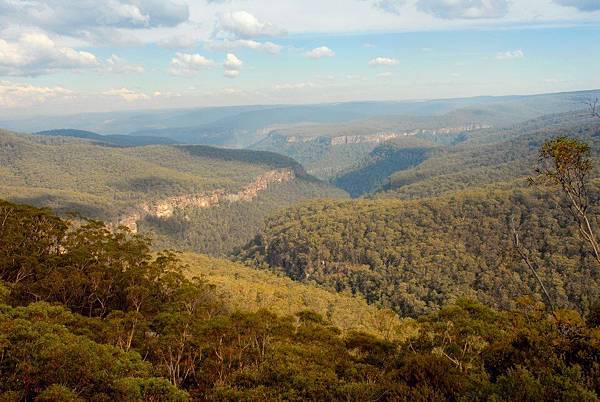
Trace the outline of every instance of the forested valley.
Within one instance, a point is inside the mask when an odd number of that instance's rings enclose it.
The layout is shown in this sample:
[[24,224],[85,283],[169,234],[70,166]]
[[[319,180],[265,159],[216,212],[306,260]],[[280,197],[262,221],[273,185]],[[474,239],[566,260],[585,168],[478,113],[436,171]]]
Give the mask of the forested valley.
[[[330,142],[312,167],[318,170],[334,160],[340,162],[328,180],[314,178],[294,159],[272,152],[172,144],[156,137],[144,137],[133,142],[114,136],[110,141],[82,132],[36,135],[0,132],[0,228],[0,401],[263,401],[466,401],[591,401],[600,400],[600,254],[598,216],[600,205],[600,118],[594,109],[541,116],[512,124],[452,132],[419,132],[363,147],[360,143],[333,151]],[[320,139],[287,147],[307,157]]]
[[198,277],[189,279],[177,255],[168,252],[153,254],[148,239],[125,231],[111,231],[98,220],[74,226],[44,210],[2,202],[0,209],[2,220],[0,266],[2,285],[0,315],[0,397],[5,401],[148,400],[156,401],[197,400],[502,400],[596,400],[600,387],[598,310],[591,309],[584,318],[575,310],[560,309],[549,314],[542,303],[520,296],[511,310],[496,310],[464,297],[416,320],[404,320],[377,334],[336,328],[327,317],[305,309],[292,315],[279,315],[266,309],[247,311],[231,309],[213,285]]

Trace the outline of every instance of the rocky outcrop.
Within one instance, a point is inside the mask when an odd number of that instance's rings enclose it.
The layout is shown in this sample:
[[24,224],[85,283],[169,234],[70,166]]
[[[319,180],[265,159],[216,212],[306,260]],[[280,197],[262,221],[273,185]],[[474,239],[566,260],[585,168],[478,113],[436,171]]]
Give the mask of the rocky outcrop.
[[118,225],[128,227],[133,233],[137,232],[137,222],[147,217],[153,217],[165,219],[172,217],[176,210],[191,208],[208,208],[226,203],[249,202],[257,198],[260,193],[264,191],[270,186],[274,184],[288,182],[294,179],[295,173],[290,169],[280,169],[266,172],[258,177],[252,182],[237,192],[228,192],[224,190],[216,190],[211,192],[198,194],[190,194],[170,197],[140,204],[118,219]]
[[456,127],[446,127],[434,129],[418,129],[407,131],[394,132],[396,131],[380,132],[375,134],[361,135],[348,135],[336,136],[331,138],[331,145],[357,144],[362,143],[380,143],[406,136],[412,136],[420,134],[445,135],[472,131],[491,127],[492,126],[475,123]]

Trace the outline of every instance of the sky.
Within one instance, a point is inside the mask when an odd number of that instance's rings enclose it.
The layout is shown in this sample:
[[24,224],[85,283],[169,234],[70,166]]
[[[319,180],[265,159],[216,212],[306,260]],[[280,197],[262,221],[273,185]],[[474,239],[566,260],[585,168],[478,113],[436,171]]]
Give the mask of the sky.
[[255,104],[287,104],[337,102],[361,100],[397,100],[540,93],[600,88],[600,0],[101,0],[0,0],[0,113],[1,117],[160,108],[177,108]]

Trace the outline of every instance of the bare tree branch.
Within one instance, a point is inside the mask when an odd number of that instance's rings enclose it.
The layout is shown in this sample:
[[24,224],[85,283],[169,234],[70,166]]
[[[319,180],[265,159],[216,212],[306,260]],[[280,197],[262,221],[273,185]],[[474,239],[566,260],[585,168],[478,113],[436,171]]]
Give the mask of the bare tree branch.
[[[595,260],[600,266],[600,244],[591,221],[595,216],[589,214],[590,202],[588,194],[588,181],[592,168],[590,157],[590,149],[588,145],[575,139],[566,137],[557,137],[544,143],[540,150],[538,173],[538,179],[544,182],[559,186],[568,203],[567,209],[576,222],[581,235],[590,247]],[[591,103],[590,109],[600,113],[600,105],[597,100]],[[537,179],[531,179],[534,184]]]
[[585,102],[589,109],[593,117],[600,118],[600,100],[597,98],[593,98],[595,99],[591,99],[586,102]]
[[554,316],[555,310],[554,304],[550,295],[545,286],[534,265],[530,260],[526,251],[526,249],[522,244],[520,240],[519,230],[514,223],[514,218],[511,218],[511,227],[513,243],[514,248],[519,255],[523,262],[525,263],[532,273],[540,286],[547,302],[547,306],[550,310]]

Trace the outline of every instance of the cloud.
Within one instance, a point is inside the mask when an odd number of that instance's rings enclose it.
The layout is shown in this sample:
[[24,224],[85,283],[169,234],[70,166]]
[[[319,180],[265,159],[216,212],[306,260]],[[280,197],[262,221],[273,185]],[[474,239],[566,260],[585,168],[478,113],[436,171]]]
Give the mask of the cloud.
[[110,73],[121,74],[129,74],[134,73],[139,74],[145,71],[144,67],[141,65],[130,64],[124,59],[118,56],[113,54],[110,58],[107,59],[105,66],[106,71]]
[[173,27],[189,19],[188,5],[179,0],[107,0],[100,4],[95,0],[30,0],[24,1],[0,0],[0,25],[7,24],[12,24],[18,21],[20,25],[33,26],[49,31],[61,34],[80,36],[82,32],[89,32],[109,28],[113,29],[122,28],[134,29],[160,27]]
[[198,43],[198,38],[191,36],[185,36],[175,35],[177,36],[172,36],[160,39],[156,42],[158,46],[169,49],[189,49],[195,47]]
[[318,86],[311,82],[302,82],[300,83],[295,83],[279,84],[274,86],[274,89],[278,91],[295,90],[301,90],[305,89],[314,88]]
[[103,92],[101,95],[118,97],[128,102],[132,102],[142,100],[146,100],[150,99],[150,96],[144,93],[136,91],[126,88],[121,88],[117,89],[113,89]]
[[53,87],[45,87],[33,86],[29,84],[16,83],[7,81],[0,81],[0,107],[12,108],[15,107],[26,107],[44,103],[52,99],[69,97],[73,94],[71,91],[59,86]]
[[243,67],[243,63],[236,55],[232,53],[228,53],[225,60],[224,65],[225,69],[230,70],[238,70],[238,71]]
[[369,61],[368,65],[372,67],[385,66],[393,66],[398,64],[400,62],[396,59],[384,57],[378,57]]
[[188,76],[196,74],[201,71],[215,66],[216,64],[214,61],[198,54],[179,53],[179,51],[171,61],[170,73],[173,75],[184,76]]
[[60,70],[94,68],[101,65],[95,55],[84,51],[78,51],[72,48],[59,46],[51,39],[47,35],[40,33],[25,33],[15,42],[10,42],[0,39],[0,74],[4,75],[23,76],[34,76],[56,72]]
[[508,60],[521,59],[525,57],[525,55],[523,51],[519,49],[519,50],[512,51],[498,52],[496,55],[496,59],[499,60]]
[[335,52],[333,52],[330,48],[323,46],[321,47],[317,47],[306,53],[305,52],[306,57],[313,59],[318,59],[326,57],[331,57],[335,56]]
[[558,4],[569,7],[573,7],[581,11],[587,12],[591,12],[600,10],[600,1],[596,0],[553,0]]
[[508,13],[509,5],[509,0],[419,0],[416,7],[421,11],[439,18],[446,19],[484,19],[499,18],[504,16]]
[[225,39],[221,41],[211,41],[207,42],[206,47],[211,50],[228,51],[239,48],[246,48],[263,52],[271,54],[279,54],[283,47],[271,42],[259,42],[254,40],[246,39],[241,39],[233,40]]
[[253,15],[245,11],[232,12],[222,13],[218,15],[218,22],[213,36],[232,39],[249,39],[270,36],[278,36],[282,35],[286,32],[270,23],[260,21]]
[[223,64],[224,69],[225,69],[224,73],[225,77],[232,78],[239,77],[240,71],[243,67],[243,63],[236,55],[232,53],[228,53],[225,60]]
[[391,14],[400,15],[402,7],[406,4],[405,0],[377,0],[374,4],[375,7],[380,9],[386,12]]

